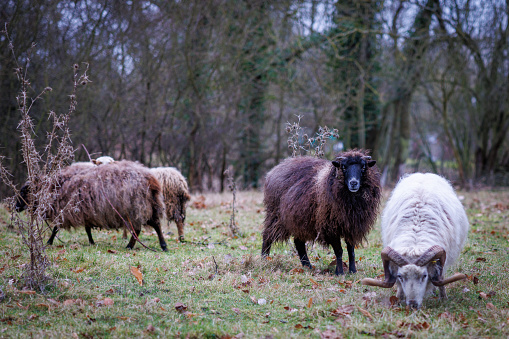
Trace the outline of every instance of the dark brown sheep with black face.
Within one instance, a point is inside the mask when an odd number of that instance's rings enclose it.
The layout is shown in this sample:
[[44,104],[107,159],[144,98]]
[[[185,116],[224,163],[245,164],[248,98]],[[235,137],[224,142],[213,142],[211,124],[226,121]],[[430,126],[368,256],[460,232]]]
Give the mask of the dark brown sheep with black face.
[[374,161],[365,150],[351,150],[341,154],[333,161],[308,157],[288,158],[274,168],[267,174],[264,191],[264,204],[266,208],[263,236],[262,256],[269,255],[272,243],[286,241],[293,235],[296,248],[303,266],[311,267],[304,244],[308,241],[317,241],[325,246],[331,245],[337,258],[336,275],[343,274],[341,238],[345,240],[349,257],[349,273],[356,273],[354,247],[364,239],[372,228],[377,216],[381,196],[380,175]]
[[[160,220],[164,209],[161,186],[149,169],[138,163],[129,161],[120,161],[98,166],[93,165],[89,166],[82,163],[75,164],[61,170],[57,179],[55,199],[51,203],[51,213],[45,217],[51,221],[60,220],[59,228],[68,229],[72,227],[85,227],[90,244],[94,244],[90,228],[123,229],[128,224],[138,236],[141,231],[142,225],[149,225],[153,227],[158,235],[161,248],[166,252],[167,246],[160,229]],[[25,209],[29,200],[29,186],[25,185],[16,204],[16,208],[19,212]],[[47,244],[52,244],[58,230],[56,226]],[[137,241],[134,235],[126,247],[132,249]],[[76,206],[71,209],[67,206]]]

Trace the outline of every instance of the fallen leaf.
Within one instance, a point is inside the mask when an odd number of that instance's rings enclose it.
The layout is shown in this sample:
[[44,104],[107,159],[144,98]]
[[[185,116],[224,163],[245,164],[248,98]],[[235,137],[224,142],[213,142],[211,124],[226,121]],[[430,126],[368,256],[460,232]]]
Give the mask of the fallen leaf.
[[29,317],[26,319],[31,320],[38,318],[38,316],[34,314],[30,314],[32,315],[28,316]]
[[477,259],[476,257],[476,262],[486,262],[487,260],[487,259],[482,257],[478,257]]
[[48,307],[46,308],[50,309],[50,306],[47,304],[40,303],[35,305],[37,307]]
[[488,298],[487,294],[483,292],[480,292],[479,295],[479,297],[485,300]]
[[71,299],[67,299],[69,300],[65,300],[63,303],[64,306],[73,305],[75,302],[75,300]]
[[300,273],[304,273],[304,269],[299,267],[300,268],[295,268],[291,270],[290,269],[290,274]]
[[151,300],[156,303],[160,302],[160,298],[156,298],[158,297],[155,298]]
[[474,285],[476,285],[480,282],[479,281],[478,277],[474,276],[472,280]]
[[392,306],[393,306],[397,304],[399,300],[400,299],[395,296],[391,296],[389,300],[390,300],[391,307]]
[[360,312],[365,316],[371,319],[372,321],[373,317],[372,316],[368,311],[363,309],[359,307],[357,307]]
[[304,327],[300,324],[296,324],[298,325],[295,325],[295,329],[301,329]]
[[308,302],[307,307],[307,308],[311,308],[313,302],[313,298],[311,297]]
[[237,308],[232,308],[232,309],[236,314],[240,314],[240,310]]
[[487,308],[492,310],[496,310],[496,307],[490,302],[486,304],[486,306]]
[[314,279],[310,278],[310,280],[314,286],[315,287],[320,287],[320,286]]
[[114,254],[118,252],[116,250],[112,250],[110,249],[106,252]]
[[353,312],[355,306],[353,305],[342,305],[344,306],[340,306],[336,309],[331,312],[331,315],[334,316],[344,316],[349,314]]
[[26,310],[27,308],[28,310],[28,306],[24,306],[18,302],[16,302],[16,303],[18,307]]
[[329,329],[321,333],[320,334],[320,338],[323,339],[341,339],[343,338],[341,334],[336,332],[334,329]]
[[105,306],[112,306],[114,303],[113,299],[107,297],[107,298],[104,299],[103,302]]
[[257,304],[257,299],[255,297],[251,296],[250,298],[253,303],[256,304]]
[[61,304],[59,302],[55,300],[50,298],[51,299],[48,299],[46,300],[55,305]]
[[141,272],[137,267],[131,266],[130,269],[131,272],[135,277],[139,283],[140,286],[144,285],[143,284],[143,276]]
[[147,332],[151,333],[155,331],[155,327],[151,324],[149,324],[146,329],[146,333]]
[[78,267],[73,271],[76,273],[80,273],[84,271],[84,268]]
[[177,302],[175,305],[175,309],[180,313],[182,313],[187,310],[187,306],[180,302]]

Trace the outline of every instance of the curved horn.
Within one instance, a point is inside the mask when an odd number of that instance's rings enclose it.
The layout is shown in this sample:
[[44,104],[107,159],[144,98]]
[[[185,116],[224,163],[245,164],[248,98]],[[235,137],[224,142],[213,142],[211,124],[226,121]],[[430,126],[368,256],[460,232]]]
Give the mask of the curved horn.
[[382,251],[381,254],[382,260],[386,261],[391,261],[401,267],[402,266],[408,265],[410,262],[400,254],[396,251],[390,247],[386,246]]
[[418,266],[422,266],[427,265],[430,261],[439,259],[442,267],[444,267],[446,259],[446,252],[441,246],[435,245],[431,247],[418,258],[414,263],[414,264]]
[[465,274],[457,273],[452,276],[444,280],[440,280],[436,281],[431,280],[432,284],[436,286],[443,286],[450,283],[460,280],[466,279],[467,277]]
[[409,262],[397,252],[390,247],[386,247],[381,253],[382,258],[384,267],[385,281],[381,281],[374,279],[369,278],[365,278],[361,280],[361,284],[386,288],[390,288],[394,285],[396,281],[396,277],[391,274],[389,267],[391,261],[395,263],[399,266],[403,266],[409,264]]

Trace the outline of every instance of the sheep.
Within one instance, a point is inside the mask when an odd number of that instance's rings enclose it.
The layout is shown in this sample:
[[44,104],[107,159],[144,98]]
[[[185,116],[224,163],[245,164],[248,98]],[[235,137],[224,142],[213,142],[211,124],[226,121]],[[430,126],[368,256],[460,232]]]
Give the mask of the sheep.
[[356,273],[354,246],[366,238],[376,219],[381,196],[380,175],[374,161],[365,150],[350,150],[339,155],[332,161],[305,156],[286,159],[267,174],[264,189],[264,203],[266,210],[263,233],[262,256],[268,256],[273,242],[287,241],[292,235],[302,266],[312,268],[305,247],[306,241],[317,241],[325,246],[331,245],[336,256],[336,275],[344,274],[342,256],[341,237],[346,241],[349,260],[349,273]]
[[108,156],[102,156],[96,159],[92,159],[91,162],[96,165],[102,165],[111,163],[115,161],[112,157]]
[[190,196],[186,179],[175,167],[158,167],[150,169],[151,173],[155,176],[161,185],[167,220],[168,220],[168,227],[171,220],[175,220],[178,231],[179,239],[182,243],[184,240],[184,224],[186,216],[186,203],[190,200],[191,196]]
[[[106,166],[89,166],[79,163],[70,166],[61,170],[55,186],[57,193],[55,200],[51,204],[52,208],[46,216],[47,220],[60,222],[60,228],[68,229],[72,227],[84,226],[88,236],[90,244],[95,244],[91,234],[91,227],[97,227],[109,229],[118,229],[126,227],[125,223],[132,227],[136,235],[132,237],[126,248],[133,249],[143,224],[153,226],[158,236],[161,248],[166,252],[167,246],[160,228],[160,220],[164,206],[162,198],[162,190],[160,184],[147,168],[138,163],[129,161],[112,162]],[[21,199],[17,199],[16,208],[20,212],[27,207],[28,193],[30,182],[22,188]],[[55,227],[47,243],[52,244],[59,228]],[[77,206],[72,208],[65,208],[73,204]]]
[[384,248],[381,254],[385,275],[385,281],[366,278],[362,280],[362,284],[366,285],[390,288],[397,282],[397,297],[401,300],[406,299],[406,304],[413,308],[420,308],[425,296],[434,290],[438,285],[441,299],[446,299],[445,285],[467,277],[463,274],[456,274],[446,279],[443,278],[445,271],[455,263],[465,243],[469,227],[469,223],[463,207],[452,187],[446,179],[434,174],[415,173],[402,178],[393,191],[382,214],[381,229]]

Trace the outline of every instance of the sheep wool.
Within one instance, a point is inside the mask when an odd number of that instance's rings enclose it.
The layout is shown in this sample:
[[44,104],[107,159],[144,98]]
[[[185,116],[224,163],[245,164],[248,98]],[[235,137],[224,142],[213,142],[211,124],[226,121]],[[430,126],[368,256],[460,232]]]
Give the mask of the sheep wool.
[[184,176],[174,167],[159,167],[155,168],[151,168],[150,171],[157,179],[161,185],[166,215],[168,222],[174,220],[177,225],[179,238],[182,242],[184,239],[184,224],[186,216],[186,203],[190,200],[190,196],[187,182]]

